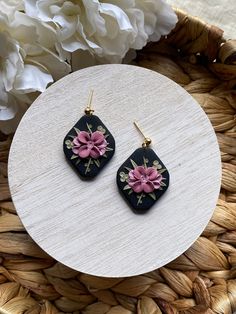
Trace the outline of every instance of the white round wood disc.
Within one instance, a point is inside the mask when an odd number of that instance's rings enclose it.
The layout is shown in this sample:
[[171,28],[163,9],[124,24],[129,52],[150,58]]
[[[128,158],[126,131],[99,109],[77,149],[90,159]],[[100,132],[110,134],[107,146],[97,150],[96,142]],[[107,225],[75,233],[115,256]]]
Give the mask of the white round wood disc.
[[[67,76],[54,84],[38,97],[23,118],[14,137],[10,152],[9,163],[9,182],[13,200],[18,213],[26,229],[39,246],[58,261],[76,270],[97,276],[116,277],[131,276],[151,271],[173,260],[187,249],[201,233],[212,215],[219,193],[221,177],[221,165],[219,148],[214,131],[207,117],[199,105],[185,90],[169,79],[153,71],[131,65],[102,65],[84,69]],[[134,214],[118,191],[116,180],[117,169],[142,142],[142,138],[133,125],[133,120],[137,120],[147,136],[152,139],[152,147],[170,172],[170,185],[167,191],[145,215]],[[93,105],[95,112],[112,133],[116,141],[116,151],[114,157],[93,181],[82,181],[74,170],[68,165],[63,152],[63,140],[66,134],[82,115],[87,102],[90,89],[94,89]]]

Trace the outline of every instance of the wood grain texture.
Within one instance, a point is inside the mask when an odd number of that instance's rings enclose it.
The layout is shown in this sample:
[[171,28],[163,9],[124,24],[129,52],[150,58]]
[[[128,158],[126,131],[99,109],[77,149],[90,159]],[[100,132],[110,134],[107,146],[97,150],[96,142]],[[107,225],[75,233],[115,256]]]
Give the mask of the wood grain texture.
[[[219,194],[221,175],[221,166],[219,149],[214,131],[206,115],[193,98],[179,86],[165,77],[150,70],[128,65],[102,65],[81,70],[70,75],[55,83],[40,95],[24,116],[14,137],[9,156],[9,180],[12,197],[18,213],[24,225],[31,236],[45,251],[64,264],[77,270],[94,275],[114,277],[130,276],[150,271],[171,261],[187,249],[202,232],[213,212]],[[153,141],[152,147],[170,171],[170,186],[165,194],[146,215],[134,215],[118,192],[116,184],[116,171],[121,164],[141,143],[142,139],[131,123],[136,119]],[[82,114],[91,88],[95,90],[94,104],[95,112],[107,126],[116,140],[116,155],[93,182],[82,181],[67,163],[62,150],[62,142],[66,133]]]

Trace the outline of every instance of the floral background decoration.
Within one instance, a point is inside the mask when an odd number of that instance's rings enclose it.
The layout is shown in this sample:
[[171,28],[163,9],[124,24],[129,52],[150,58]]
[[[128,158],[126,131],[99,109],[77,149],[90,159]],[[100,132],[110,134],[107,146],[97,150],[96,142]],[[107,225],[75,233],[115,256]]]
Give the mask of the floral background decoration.
[[44,91],[49,84],[77,69],[91,65],[105,63],[118,63],[135,56],[134,50],[142,48],[149,41],[158,41],[162,35],[166,35],[173,29],[177,21],[177,17],[171,7],[163,0],[109,0],[105,1],[93,0],[0,0],[0,129],[5,133],[11,133],[16,129],[21,117],[40,92]]

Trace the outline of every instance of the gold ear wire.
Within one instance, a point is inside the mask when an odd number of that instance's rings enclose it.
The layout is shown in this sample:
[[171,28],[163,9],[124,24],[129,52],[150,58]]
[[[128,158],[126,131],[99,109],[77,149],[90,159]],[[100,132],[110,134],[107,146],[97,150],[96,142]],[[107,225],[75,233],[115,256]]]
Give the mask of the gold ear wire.
[[144,138],[144,140],[142,144],[142,147],[147,147],[152,143],[151,139],[145,136],[142,130],[136,121],[133,122],[138,131],[139,131]]
[[92,100],[94,91],[92,88],[90,91],[87,105],[84,111],[86,115],[92,115],[94,111],[91,107]]

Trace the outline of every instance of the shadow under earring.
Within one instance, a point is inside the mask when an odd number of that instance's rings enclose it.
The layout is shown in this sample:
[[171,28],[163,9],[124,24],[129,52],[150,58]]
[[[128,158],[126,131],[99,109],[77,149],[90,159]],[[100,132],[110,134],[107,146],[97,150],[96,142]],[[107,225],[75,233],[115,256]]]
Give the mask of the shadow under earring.
[[85,115],[81,117],[78,121],[67,134],[63,142],[63,147],[64,153],[68,161],[75,169],[81,177],[88,178],[92,178],[96,176],[114,155],[115,147],[115,141],[112,135],[99,118],[95,115],[93,115],[94,110],[91,107],[93,93],[93,89],[90,93],[88,103],[85,109]]
[[136,127],[144,137],[144,141],[141,148],[136,149],[132,154],[122,165],[118,170],[117,175],[117,184],[119,189],[132,208],[138,213],[142,213],[149,209],[166,191],[169,185],[169,173],[165,166],[153,150],[149,147],[151,143],[151,139],[144,136],[144,135],[137,123],[138,122],[133,122]]

